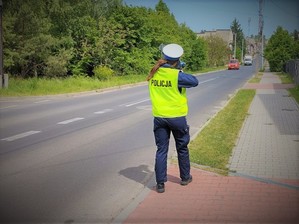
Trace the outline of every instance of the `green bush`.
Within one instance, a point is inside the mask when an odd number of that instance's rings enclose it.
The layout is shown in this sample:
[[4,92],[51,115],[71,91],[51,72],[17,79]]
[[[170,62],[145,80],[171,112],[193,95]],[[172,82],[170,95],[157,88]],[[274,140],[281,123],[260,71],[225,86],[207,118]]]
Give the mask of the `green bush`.
[[101,66],[96,66],[93,70],[95,78],[99,79],[100,80],[107,80],[111,78],[113,76],[114,72],[113,70],[106,66],[100,65]]
[[295,57],[294,46],[294,41],[290,34],[289,34],[287,30],[285,30],[281,27],[278,27],[275,33],[271,36],[265,49],[264,54],[265,57],[268,61],[270,66],[270,71],[273,72],[279,72],[283,71],[283,65],[289,60]]

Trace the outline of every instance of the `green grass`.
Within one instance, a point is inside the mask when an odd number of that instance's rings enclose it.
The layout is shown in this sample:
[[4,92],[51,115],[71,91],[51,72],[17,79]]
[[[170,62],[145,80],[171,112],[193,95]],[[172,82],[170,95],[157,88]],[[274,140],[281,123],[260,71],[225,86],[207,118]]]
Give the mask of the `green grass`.
[[[106,88],[119,86],[127,84],[131,84],[145,81],[147,75],[130,75],[128,76],[116,76],[112,77],[107,80],[101,80],[94,78],[79,76],[75,77],[61,78],[31,78],[27,79],[15,78],[9,78],[9,84],[7,88],[0,89],[0,97],[19,96],[32,96],[49,95],[81,92],[88,91],[105,89]],[[207,68],[199,72],[201,73],[218,70],[225,68],[221,66],[222,67]],[[189,72],[185,71],[187,73]]]
[[240,130],[247,115],[248,110],[253,98],[255,94],[255,90],[239,90],[237,94],[231,99],[225,108],[220,111],[203,129],[196,138],[191,142],[189,146],[190,152],[190,161],[194,163],[209,167],[219,173],[223,174],[227,174],[228,170],[227,165]]
[[[248,110],[255,94],[255,90],[239,90],[237,94],[231,99],[225,108],[218,113],[201,131],[197,137],[189,144],[190,154],[190,160],[194,165],[207,170],[219,173],[223,175],[227,175],[229,171],[227,166],[233,149],[244,121],[248,114]],[[293,83],[292,78],[287,74],[280,72],[279,77],[283,83]],[[299,86],[294,87],[296,88],[289,89],[290,95],[294,97],[299,104]],[[248,82],[252,83],[259,83],[263,74],[259,72]]]
[[0,89],[0,96],[30,96],[47,95],[58,94],[71,93],[103,89],[115,86],[120,86],[126,84],[130,84],[145,81],[145,76],[136,75],[134,76],[123,76],[113,77],[108,80],[102,81],[97,79],[86,77],[81,77],[57,78],[50,79],[42,78],[32,78],[26,79],[14,78],[10,78],[8,88]]
[[[294,83],[294,81],[293,81],[291,76],[289,74],[285,73],[280,73],[276,74],[278,75],[281,80],[281,81],[283,84],[287,84]],[[299,105],[299,86],[297,85],[296,87],[289,89],[288,90],[291,96],[294,97],[294,98]]]
[[288,90],[292,97],[294,97],[294,98],[299,105],[299,86],[295,86],[297,87]]
[[258,72],[255,76],[248,81],[250,83],[259,83],[263,74],[264,73]]
[[277,74],[279,77],[281,81],[281,83],[286,84],[288,84],[293,83],[292,79],[290,75],[286,73],[277,73]]

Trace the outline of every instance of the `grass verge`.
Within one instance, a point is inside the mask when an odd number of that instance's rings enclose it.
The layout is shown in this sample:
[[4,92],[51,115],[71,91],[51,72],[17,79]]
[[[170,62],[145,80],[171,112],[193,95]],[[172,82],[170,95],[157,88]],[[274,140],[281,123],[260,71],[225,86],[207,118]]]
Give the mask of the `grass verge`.
[[299,104],[299,86],[295,86],[297,87],[288,90],[292,97],[294,97],[297,103]]
[[[0,97],[19,96],[32,96],[49,95],[81,92],[105,89],[106,88],[119,86],[127,84],[132,84],[145,81],[147,75],[128,75],[126,76],[116,76],[112,77],[107,80],[99,80],[99,79],[81,76],[64,78],[30,78],[26,79],[16,78],[9,78],[9,84],[7,88],[0,89]],[[209,68],[200,71],[201,74],[206,72],[220,70],[224,68],[224,66],[219,67]],[[190,73],[192,72],[186,71],[184,72],[192,74]]]
[[247,82],[252,83],[259,83],[263,74],[264,73],[259,72]]
[[[291,76],[289,74],[285,73],[280,73],[276,74],[278,75],[281,80],[281,81],[283,84],[287,84],[294,83],[294,81],[293,81]],[[297,85],[296,87],[289,89],[288,90],[291,96],[294,97],[294,98],[299,105],[299,86]]]
[[42,78],[31,78],[27,79],[11,78],[9,80],[9,87],[7,88],[0,89],[0,96],[29,96],[48,95],[69,93],[82,92],[87,91],[98,90],[115,86],[119,86],[129,84],[145,81],[145,76],[138,75],[132,76],[121,76],[113,77],[108,80],[103,81],[98,79],[87,77],[72,77],[61,79],[63,78],[54,78],[50,79]]
[[226,175],[228,174],[228,170],[227,165],[240,130],[247,115],[250,105],[255,94],[255,90],[247,90],[243,89],[238,91],[234,97],[229,102],[215,117],[211,119],[207,126],[205,126],[196,139],[190,142],[189,146],[190,152],[190,162],[198,164],[202,166],[206,166],[208,170],[213,170],[218,173]]

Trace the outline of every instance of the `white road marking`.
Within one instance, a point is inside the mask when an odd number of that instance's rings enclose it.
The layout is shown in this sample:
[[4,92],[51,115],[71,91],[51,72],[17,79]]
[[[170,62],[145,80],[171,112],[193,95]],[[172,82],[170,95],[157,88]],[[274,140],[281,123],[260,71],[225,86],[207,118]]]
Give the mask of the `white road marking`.
[[42,103],[50,101],[51,100],[43,100],[34,102],[36,104]]
[[16,135],[6,138],[0,140],[8,141],[12,141],[22,138],[35,134],[40,133],[40,131],[30,131],[26,132]]
[[18,105],[9,105],[11,106],[1,107],[0,109],[4,109],[16,107]]
[[102,114],[113,111],[113,109],[105,109],[101,111],[94,112],[94,114]]
[[211,79],[206,80],[198,83],[201,84],[211,81],[212,81],[218,78],[213,78]]
[[67,124],[77,121],[84,119],[85,118],[76,117],[78,118],[75,118],[63,121],[56,123],[59,124]]
[[143,100],[142,100],[128,104],[122,104],[125,105],[127,107],[128,107],[141,103],[151,100],[149,99],[145,99]]

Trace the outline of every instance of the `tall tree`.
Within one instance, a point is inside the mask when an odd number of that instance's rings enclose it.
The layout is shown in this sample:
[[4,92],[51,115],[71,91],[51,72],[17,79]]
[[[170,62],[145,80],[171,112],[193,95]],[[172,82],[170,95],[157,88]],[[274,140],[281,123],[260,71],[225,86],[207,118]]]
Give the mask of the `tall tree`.
[[183,58],[187,63],[189,69],[199,69],[205,66],[206,60],[206,50],[204,41],[197,39],[195,33],[184,24],[180,25],[170,12],[166,4],[161,0],[157,4],[155,10],[142,7],[130,7],[123,5],[121,0],[48,0],[44,1],[28,0],[5,0],[3,5],[4,51],[4,68],[6,72],[24,77],[41,76],[54,77],[52,76],[83,75],[94,76],[95,68],[105,68],[117,75],[138,74],[146,74],[155,60],[162,56],[159,48],[160,44],[176,43],[181,44],[185,51]]
[[271,36],[265,49],[264,54],[265,57],[268,61],[270,66],[270,70],[274,72],[278,72],[283,71],[283,67],[286,61],[292,59],[295,54],[294,49],[294,41],[290,34],[289,35],[288,31],[279,26],[276,30],[274,34]]
[[295,29],[293,33],[294,39],[294,54],[292,58],[295,59],[299,59],[299,32],[296,30]]
[[[23,77],[32,76],[37,76],[43,72],[45,59],[50,55],[51,51],[57,40],[49,34],[50,27],[52,26],[51,21],[47,18],[45,10],[45,1],[23,0],[9,0],[4,2],[5,9],[4,12],[4,33],[5,61],[4,61],[6,70],[10,73],[15,73],[19,74]],[[6,68],[7,64],[13,65]]]
[[161,12],[169,14],[170,12],[169,8],[168,7],[163,1],[164,0],[159,0],[159,1],[155,7],[155,8],[157,12]]
[[229,49],[226,42],[221,38],[218,36],[212,36],[212,35],[206,38],[208,51],[208,64],[210,67],[219,66],[226,64],[230,54]]
[[[235,18],[232,23],[230,27],[234,35],[236,35],[236,43],[237,55],[236,55],[238,59],[241,59],[241,56],[242,42],[245,41],[243,31],[239,22],[236,18]],[[243,49],[243,53],[245,53],[245,46]],[[235,48],[234,44],[235,44],[233,41],[233,45]]]

